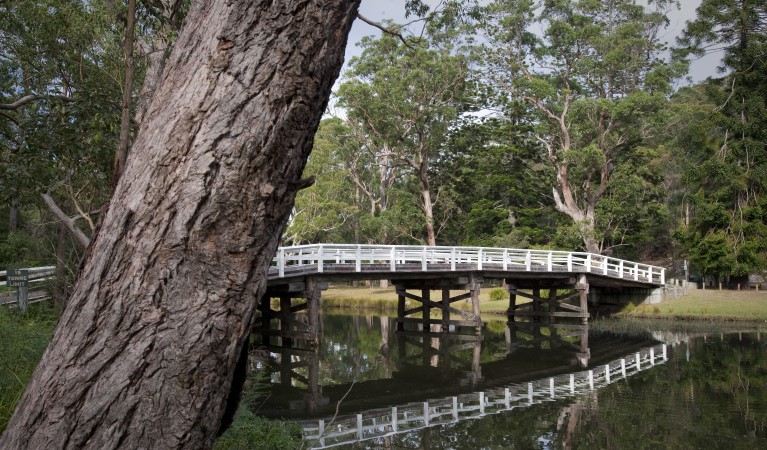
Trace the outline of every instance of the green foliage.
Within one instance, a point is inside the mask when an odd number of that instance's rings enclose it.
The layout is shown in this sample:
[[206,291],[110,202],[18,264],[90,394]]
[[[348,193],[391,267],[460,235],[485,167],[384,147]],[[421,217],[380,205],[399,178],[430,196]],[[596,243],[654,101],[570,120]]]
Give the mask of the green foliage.
[[502,288],[493,288],[489,293],[489,297],[491,301],[500,301],[506,299],[508,296],[508,291]]
[[585,246],[589,251],[601,251],[614,247],[635,246],[642,243],[642,239],[627,239],[631,235],[649,234],[644,226],[654,218],[658,196],[643,196],[641,189],[632,199],[643,203],[631,204],[635,218],[627,218],[627,209],[603,203],[610,197],[620,198],[626,177],[612,184],[611,179],[622,172],[641,177],[632,181],[632,186],[640,188],[656,182],[652,175],[636,170],[642,150],[640,145],[650,137],[648,132],[661,122],[672,80],[680,75],[680,66],[665,63],[659,56],[665,48],[657,36],[667,22],[663,9],[674,3],[669,1],[653,2],[659,10],[652,10],[627,0],[606,2],[572,1],[544,2],[542,9],[532,2],[514,2],[498,0],[487,6],[484,28],[488,42],[479,49],[486,64],[483,80],[496,86],[499,98],[490,101],[508,108],[521,98],[528,107],[522,120],[529,123],[541,151],[540,161],[549,166],[556,175],[544,180],[553,189],[558,210],[567,214],[575,224]]
[[274,421],[255,415],[245,407],[241,406],[236,413],[233,424],[224,434],[217,439],[213,448],[217,450],[245,450],[257,448],[267,450],[300,449],[303,445],[301,428],[298,423],[282,421]]
[[695,87],[681,91],[676,98],[685,123],[676,145],[683,162],[683,188],[685,207],[691,211],[691,220],[676,233],[693,263],[693,270],[718,279],[743,275],[767,268],[767,218],[765,214],[767,178],[767,112],[764,101],[767,96],[767,61],[763,58],[767,45],[766,18],[767,8],[761,1],[704,0],[698,9],[698,17],[689,24],[680,38],[676,56],[703,55],[708,47],[718,46],[725,51],[721,71],[726,75],[721,79],[711,79]]
[[50,304],[44,303],[31,306],[26,314],[0,306],[0,365],[0,434],[4,430],[11,416],[25,389],[26,385],[45,349],[56,325],[57,317],[55,312]]

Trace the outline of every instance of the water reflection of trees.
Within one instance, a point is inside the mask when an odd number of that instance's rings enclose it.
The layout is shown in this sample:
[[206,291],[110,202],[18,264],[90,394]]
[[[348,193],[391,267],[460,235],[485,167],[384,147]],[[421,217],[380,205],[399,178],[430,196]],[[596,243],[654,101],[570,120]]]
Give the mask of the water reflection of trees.
[[765,429],[767,422],[767,354],[764,343],[756,340],[756,335],[730,335],[721,340],[697,338],[690,341],[691,357],[686,361],[686,349],[678,347],[669,364],[633,378],[628,383],[615,385],[597,392],[597,401],[584,403],[587,413],[578,415],[571,447],[567,447],[566,432],[558,436],[558,444],[563,448],[720,448],[744,449],[767,448]]
[[696,338],[689,341],[689,361],[684,342],[672,352],[668,363],[573,400],[565,400],[535,405],[525,409],[432,428],[424,431],[392,436],[386,439],[357,444],[354,448],[422,448],[445,449],[506,448],[612,449],[701,448],[755,449],[767,447],[767,351],[764,343],[753,335],[735,335],[713,338]]

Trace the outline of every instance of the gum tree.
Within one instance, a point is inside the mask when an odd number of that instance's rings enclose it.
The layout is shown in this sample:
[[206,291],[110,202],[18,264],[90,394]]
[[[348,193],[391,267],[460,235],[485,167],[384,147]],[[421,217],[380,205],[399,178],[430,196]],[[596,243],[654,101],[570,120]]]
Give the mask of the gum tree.
[[665,0],[653,1],[647,9],[631,0],[546,0],[539,9],[533,1],[498,0],[486,7],[484,28],[487,42],[480,50],[485,64],[485,81],[496,91],[495,105],[501,107],[510,102],[524,101],[528,106],[537,139],[555,176],[551,192],[557,210],[571,218],[587,251],[598,253],[608,249],[610,235],[615,235],[615,226],[622,227],[633,225],[599,218],[600,205],[610,189],[610,180],[621,165],[632,163],[630,155],[650,136],[666,102],[676,71],[660,57],[665,48],[658,36],[668,22],[663,11],[675,2]]
[[195,0],[173,50],[164,76],[145,115],[115,191],[102,216],[102,222],[88,249],[76,286],[50,343],[0,443],[0,448],[210,448],[221,422],[237,361],[249,333],[257,301],[266,288],[266,273],[298,191],[309,183],[300,179],[317,126],[341,66],[347,36],[358,7],[359,1],[331,0],[267,2]]

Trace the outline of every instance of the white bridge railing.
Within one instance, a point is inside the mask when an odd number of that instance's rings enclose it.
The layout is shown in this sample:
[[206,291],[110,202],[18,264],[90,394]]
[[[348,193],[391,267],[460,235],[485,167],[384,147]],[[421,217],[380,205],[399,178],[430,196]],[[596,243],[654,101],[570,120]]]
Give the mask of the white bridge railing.
[[381,272],[438,272],[464,270],[483,270],[521,272],[571,272],[598,274],[610,277],[660,285],[665,284],[665,270],[659,267],[590,253],[523,249],[472,247],[447,247],[338,244],[314,244],[279,248],[270,268],[269,278],[277,278],[308,273]]
[[379,409],[336,419],[327,423],[323,420],[303,422],[304,438],[312,449],[321,449],[373,439],[377,439],[434,426],[448,424],[527,407],[545,402],[569,398],[588,393],[637,374],[667,361],[667,346],[661,345],[645,348],[635,353],[592,369],[474,393]]

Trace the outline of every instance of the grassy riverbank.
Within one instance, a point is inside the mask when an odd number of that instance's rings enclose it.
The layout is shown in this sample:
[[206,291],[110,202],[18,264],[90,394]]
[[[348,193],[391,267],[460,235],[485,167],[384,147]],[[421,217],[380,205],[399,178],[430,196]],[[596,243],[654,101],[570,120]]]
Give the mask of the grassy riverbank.
[[[397,295],[393,286],[383,289],[377,287],[332,287],[322,293],[322,303],[324,308],[357,309],[389,311],[397,311]],[[480,307],[482,312],[499,313],[505,314],[508,304],[508,294],[501,288],[491,288],[480,289]],[[452,304],[454,308],[471,311],[471,303],[469,299]],[[432,293],[432,301],[437,302],[441,301],[440,293]],[[417,307],[418,303],[407,299],[407,308]],[[451,291],[451,296],[462,294],[467,291]],[[518,298],[519,303],[524,303],[529,300]]]
[[[688,295],[679,298],[669,299],[659,304],[638,306],[630,305],[621,312],[618,316],[631,318],[680,319],[690,320],[695,319],[714,321],[767,321],[767,292],[745,291],[692,290]],[[397,311],[397,296],[393,287],[382,289],[378,287],[332,287],[323,293],[323,307],[346,309],[357,309],[389,311]],[[508,295],[504,292],[496,292],[501,288],[482,288],[480,296],[480,306],[483,313],[505,315],[508,307]],[[470,301],[466,300],[453,305],[459,309],[471,311]],[[417,307],[417,302],[408,300],[408,308]],[[439,301],[438,293],[432,293],[433,301]],[[518,303],[525,303],[530,300],[518,297]],[[452,296],[466,291],[453,291]]]
[[620,315],[625,317],[646,318],[681,319],[700,319],[712,321],[767,321],[767,292],[745,291],[692,290],[688,295],[673,299],[669,299],[659,304],[653,305],[641,305],[634,307],[628,306]]

